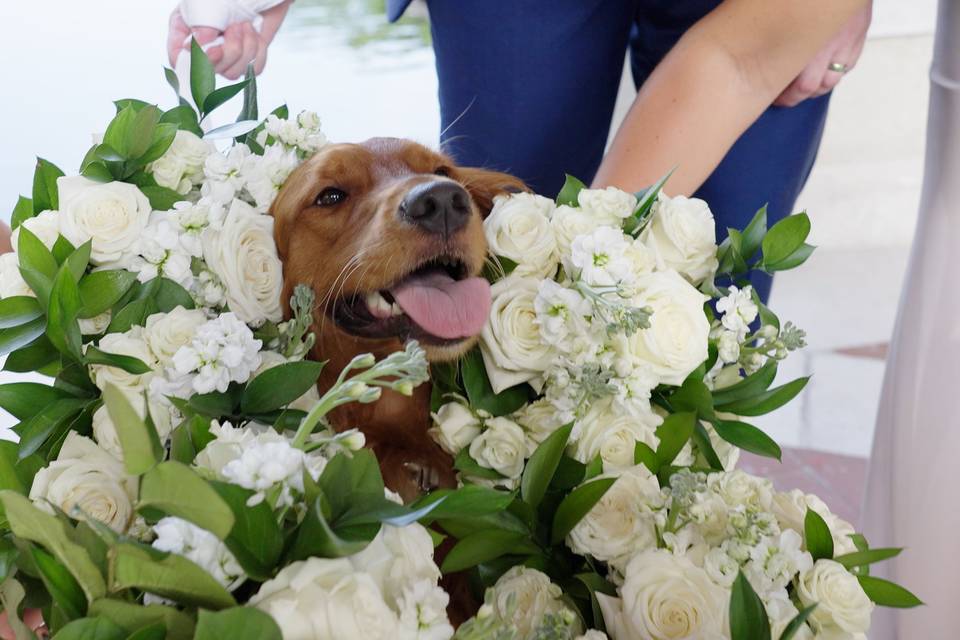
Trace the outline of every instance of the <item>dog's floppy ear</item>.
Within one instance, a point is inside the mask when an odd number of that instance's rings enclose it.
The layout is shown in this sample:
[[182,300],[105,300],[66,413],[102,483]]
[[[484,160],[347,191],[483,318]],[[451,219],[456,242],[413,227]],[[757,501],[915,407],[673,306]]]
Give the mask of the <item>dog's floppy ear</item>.
[[456,176],[464,187],[468,191],[484,217],[489,214],[493,206],[493,199],[498,195],[510,193],[517,193],[531,191],[520,179],[505,173],[483,169],[457,167]]

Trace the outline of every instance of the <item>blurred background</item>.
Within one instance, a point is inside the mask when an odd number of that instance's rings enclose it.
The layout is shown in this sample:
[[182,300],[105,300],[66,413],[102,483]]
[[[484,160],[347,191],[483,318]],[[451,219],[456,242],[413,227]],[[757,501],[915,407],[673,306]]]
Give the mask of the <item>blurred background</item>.
[[[820,248],[803,268],[777,276],[771,307],[807,331],[809,347],[785,362],[781,376],[814,375],[800,399],[758,423],[787,448],[782,466],[751,458],[746,465],[773,476],[778,484],[817,492],[842,516],[856,522],[882,378],[885,355],[916,217],[923,165],[924,134],[935,0],[876,0],[870,36],[861,60],[835,92],[819,159],[798,206],[813,218],[812,241]],[[100,132],[113,114],[112,99],[134,97],[172,107],[175,97],[163,79],[167,22],[174,0],[138,2],[127,0],[8,0],[0,4],[0,23],[8,26],[0,44],[4,152],[0,156],[0,213],[7,220],[18,193],[29,193],[35,156],[43,156],[68,172],[76,170],[94,132]],[[261,110],[287,103],[294,112],[305,108],[319,112],[327,136],[334,141],[357,141],[376,135],[401,136],[436,145],[439,118],[426,8],[416,4],[397,25],[386,25],[383,0],[297,0],[271,49],[266,71],[259,81]],[[633,85],[625,76],[615,120],[621,118],[632,97]],[[9,416],[0,416],[0,429],[13,424]]]

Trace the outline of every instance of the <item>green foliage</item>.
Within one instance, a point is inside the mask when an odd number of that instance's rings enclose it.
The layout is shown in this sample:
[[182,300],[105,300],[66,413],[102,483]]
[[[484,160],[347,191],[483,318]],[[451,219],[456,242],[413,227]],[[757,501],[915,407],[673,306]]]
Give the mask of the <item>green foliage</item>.
[[155,429],[139,415],[123,392],[111,385],[107,385],[103,392],[103,400],[116,431],[123,453],[125,470],[132,475],[142,475],[159,463],[163,456],[163,448]]
[[490,384],[479,348],[475,348],[464,356],[461,363],[461,374],[466,395],[472,407],[485,411],[494,416],[501,416],[509,414],[519,409],[530,400],[530,390],[528,385],[522,384],[506,389],[498,394],[494,392]]
[[46,210],[57,210],[59,206],[59,193],[56,180],[64,174],[57,166],[42,158],[38,158],[33,179],[32,208],[35,213],[40,213]]
[[769,620],[762,601],[756,593],[743,573],[740,570],[732,586],[729,608],[730,632],[731,640],[770,640],[771,634]]
[[808,509],[805,516],[804,527],[804,534],[806,549],[810,552],[813,557],[814,561],[821,559],[832,559],[834,555],[834,544],[831,532],[828,526],[824,520],[815,510]]
[[924,604],[918,597],[903,587],[890,581],[875,577],[860,575],[857,579],[869,599],[877,605],[896,608],[912,608]]
[[558,429],[547,438],[535,451],[528,461],[523,473],[521,481],[521,495],[523,500],[533,508],[539,507],[549,484],[555,474],[568,441],[573,425],[571,423]]
[[320,362],[304,360],[277,365],[260,374],[248,383],[241,399],[241,409],[248,414],[267,413],[285,406],[301,397],[305,393],[315,386],[324,365]]
[[600,478],[581,485],[564,497],[557,507],[553,520],[550,539],[552,544],[559,544],[576,525],[605,494],[617,479],[615,478]]
[[573,176],[567,174],[565,180],[564,184],[556,198],[556,205],[578,206],[578,198],[579,192],[587,187],[582,181]]
[[282,640],[282,634],[276,622],[266,613],[250,607],[235,607],[217,612],[199,611],[194,640],[222,640],[228,638],[232,640]]
[[234,526],[234,512],[213,486],[184,464],[171,460],[160,463],[145,471],[141,481],[138,509],[149,512],[158,511],[164,514],[179,517],[209,531],[222,540],[226,540]]

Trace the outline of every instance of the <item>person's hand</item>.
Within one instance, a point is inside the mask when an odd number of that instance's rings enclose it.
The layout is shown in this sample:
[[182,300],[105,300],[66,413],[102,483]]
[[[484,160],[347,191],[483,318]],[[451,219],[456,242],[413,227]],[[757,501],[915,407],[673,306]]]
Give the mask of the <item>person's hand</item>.
[[[824,95],[833,89],[841,80],[844,74],[854,67],[861,54],[872,14],[872,6],[868,5],[851,19],[841,30],[807,65],[803,70],[778,97],[773,104],[779,106],[792,107],[807,99]],[[830,70],[833,63],[845,66],[843,71]]]
[[261,73],[266,63],[267,49],[280,27],[292,1],[288,0],[260,14],[264,20],[258,32],[250,21],[230,25],[223,32],[207,27],[195,27],[191,30],[184,22],[179,10],[175,10],[171,16],[168,40],[168,54],[173,67],[181,51],[189,47],[189,39],[192,34],[201,46],[205,45],[222,36],[223,42],[205,50],[216,72],[230,80],[235,80],[244,75],[249,64],[253,64],[255,73]]

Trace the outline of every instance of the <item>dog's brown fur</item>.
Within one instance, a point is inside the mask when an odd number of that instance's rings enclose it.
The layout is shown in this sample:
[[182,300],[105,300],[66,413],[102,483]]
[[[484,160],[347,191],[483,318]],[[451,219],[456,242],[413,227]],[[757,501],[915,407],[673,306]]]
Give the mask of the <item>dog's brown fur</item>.
[[[284,301],[288,300],[296,284],[309,284],[318,296],[313,328],[317,340],[312,357],[328,361],[319,382],[321,392],[331,385],[342,368],[357,354],[369,352],[380,358],[403,348],[401,338],[371,339],[358,337],[341,330],[330,317],[331,305],[344,296],[384,289],[429,257],[443,251],[457,255],[467,265],[470,276],[480,274],[487,252],[481,221],[488,213],[497,194],[526,188],[514,177],[496,172],[458,167],[446,156],[409,141],[377,137],[361,144],[332,144],[302,164],[287,181],[272,207],[278,250],[284,266]],[[454,486],[455,480],[450,458],[430,439],[430,389],[427,383],[417,388],[411,398],[385,389],[380,401],[368,405],[350,404],[332,413],[331,419],[336,429],[360,428],[378,456],[386,484],[409,500],[428,486]],[[468,224],[447,239],[429,234],[399,217],[400,202],[412,188],[426,181],[452,179],[466,188],[474,203]],[[452,345],[424,346],[431,362],[458,358],[475,343],[475,338]],[[333,186],[349,194],[337,207],[318,207],[315,202],[320,192]]]

